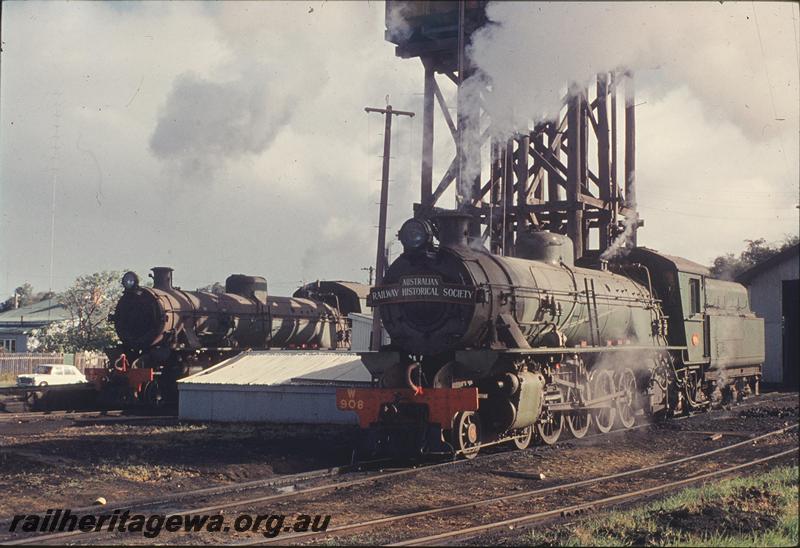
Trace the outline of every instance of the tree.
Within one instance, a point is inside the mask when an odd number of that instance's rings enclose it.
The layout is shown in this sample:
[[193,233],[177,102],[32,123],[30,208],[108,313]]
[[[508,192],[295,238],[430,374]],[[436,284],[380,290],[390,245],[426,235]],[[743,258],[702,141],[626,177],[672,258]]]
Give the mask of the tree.
[[44,300],[51,299],[56,295],[52,291],[34,292],[33,286],[27,282],[16,288],[10,297],[0,304],[0,311],[9,310],[15,308],[15,299],[17,307],[28,306]]
[[41,341],[43,351],[72,352],[90,350],[101,350],[118,342],[113,325],[108,321],[108,317],[115,307],[122,292],[120,281],[122,272],[104,271],[78,277],[73,285],[57,296],[58,301],[68,310],[71,319],[61,325],[55,325],[43,331]]
[[764,238],[753,240],[746,240],[747,246],[738,257],[731,253],[716,257],[711,267],[711,274],[720,279],[732,280],[750,268],[765,261],[784,250],[798,244],[800,240],[797,236],[786,236],[781,244],[768,244]]

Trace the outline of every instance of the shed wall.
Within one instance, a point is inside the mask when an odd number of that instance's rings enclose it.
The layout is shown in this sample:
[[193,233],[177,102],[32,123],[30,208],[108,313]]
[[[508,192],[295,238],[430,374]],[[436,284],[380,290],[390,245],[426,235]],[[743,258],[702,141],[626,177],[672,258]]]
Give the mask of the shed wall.
[[[353,313],[348,316],[352,320],[351,343],[351,352],[365,352],[370,351],[370,342],[372,330],[372,315],[357,313]],[[386,329],[382,329],[382,345],[388,345],[391,341]]]
[[222,422],[265,422],[287,424],[357,424],[357,415],[353,413],[339,411],[336,406],[335,395],[336,388],[332,386],[305,386],[249,387],[218,385],[194,386],[181,386],[179,402],[179,416],[183,419]]
[[781,383],[783,379],[783,340],[782,317],[782,280],[795,280],[800,278],[800,263],[797,256],[788,258],[777,265],[761,273],[752,280],[748,287],[752,309],[757,315],[765,319],[765,335],[766,357],[763,369],[763,381],[770,383]]

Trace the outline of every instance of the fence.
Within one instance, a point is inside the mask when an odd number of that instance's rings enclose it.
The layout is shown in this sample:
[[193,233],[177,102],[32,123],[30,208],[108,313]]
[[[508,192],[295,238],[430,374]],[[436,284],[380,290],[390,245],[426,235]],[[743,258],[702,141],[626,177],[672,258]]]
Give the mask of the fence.
[[65,363],[74,365],[81,371],[89,367],[102,367],[105,362],[105,357],[100,355],[89,353],[62,354],[60,353],[0,353],[0,376],[9,376],[16,377],[16,375],[32,373],[37,365],[44,364],[58,364]]

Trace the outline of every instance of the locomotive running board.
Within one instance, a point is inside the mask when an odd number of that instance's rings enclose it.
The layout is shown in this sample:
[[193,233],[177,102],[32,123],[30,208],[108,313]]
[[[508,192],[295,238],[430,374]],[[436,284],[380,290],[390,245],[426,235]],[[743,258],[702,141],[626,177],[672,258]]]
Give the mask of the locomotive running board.
[[634,351],[644,351],[651,352],[672,351],[687,350],[688,346],[657,346],[653,347],[647,346],[621,345],[612,345],[610,346],[560,347],[540,347],[528,349],[514,348],[515,349],[496,350],[490,351],[500,354],[506,353],[517,354],[551,354],[584,353],[594,353],[614,351],[623,351],[627,352]]
[[591,354],[621,352],[629,353],[634,352],[642,352],[655,354],[667,351],[685,350],[686,346],[660,346],[656,347],[627,345],[612,346],[560,347],[541,347],[526,349],[517,348],[498,350],[481,349],[456,351],[455,356],[456,368],[455,372],[467,376],[488,375],[496,361],[503,355],[537,356],[572,354]]

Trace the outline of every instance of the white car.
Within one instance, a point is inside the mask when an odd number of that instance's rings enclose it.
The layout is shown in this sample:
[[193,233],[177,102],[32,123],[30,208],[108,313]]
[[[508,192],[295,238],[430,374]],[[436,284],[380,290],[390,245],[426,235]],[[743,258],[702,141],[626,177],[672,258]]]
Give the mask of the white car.
[[21,387],[57,385],[83,383],[87,382],[86,377],[75,367],[71,365],[57,364],[43,364],[37,366],[33,374],[28,374],[18,375],[17,380],[17,385]]

